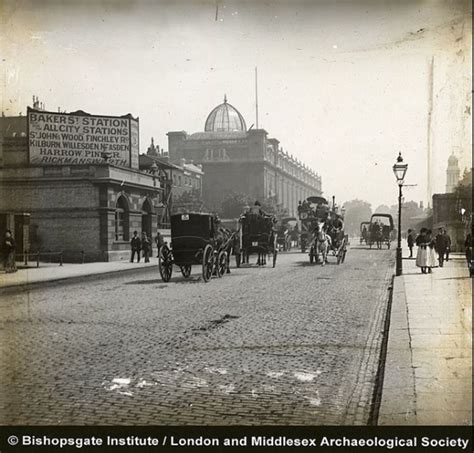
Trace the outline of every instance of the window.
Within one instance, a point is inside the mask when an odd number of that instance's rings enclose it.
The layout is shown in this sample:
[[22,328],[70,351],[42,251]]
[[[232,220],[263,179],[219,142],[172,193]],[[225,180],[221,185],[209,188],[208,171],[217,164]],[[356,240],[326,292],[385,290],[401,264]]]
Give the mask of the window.
[[115,214],[115,241],[128,241],[129,239],[128,205],[124,196],[120,196],[117,201],[116,205]]

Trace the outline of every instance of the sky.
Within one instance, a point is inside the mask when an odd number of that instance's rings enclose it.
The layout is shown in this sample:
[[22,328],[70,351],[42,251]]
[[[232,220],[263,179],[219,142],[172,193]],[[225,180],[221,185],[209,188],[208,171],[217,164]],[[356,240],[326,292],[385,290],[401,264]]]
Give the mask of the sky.
[[93,114],[118,115],[130,113],[140,118],[140,149],[144,153],[153,135],[156,144],[167,149],[167,131],[202,132],[207,114],[226,97],[243,115],[249,128],[255,121],[255,67],[258,67],[259,126],[278,139],[283,149],[307,164],[321,175],[324,194],[341,202],[357,198],[369,201],[374,208],[381,204],[392,205],[397,202],[398,189],[392,169],[399,151],[409,165],[406,180],[405,199],[428,203],[432,193],[445,192],[447,159],[452,152],[460,159],[460,168],[471,167],[471,62],[472,11],[469,0],[358,1],[300,0],[113,1],[1,0],[1,109],[6,115],[24,113],[36,94],[50,111],[79,109]]

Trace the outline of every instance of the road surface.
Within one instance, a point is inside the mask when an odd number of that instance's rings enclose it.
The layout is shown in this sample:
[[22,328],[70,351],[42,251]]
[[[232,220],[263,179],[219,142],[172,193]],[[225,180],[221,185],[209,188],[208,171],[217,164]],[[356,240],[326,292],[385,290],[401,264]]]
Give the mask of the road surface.
[[119,424],[197,425],[228,424],[340,425],[368,424],[394,262],[394,251],[351,247],[343,265],[336,265],[334,256],[326,267],[310,265],[306,254],[292,252],[279,254],[276,268],[251,266],[232,270],[230,275],[203,284],[196,266],[190,280],[184,280],[176,268],[171,282],[163,284],[156,269],[144,269],[141,274],[118,275],[97,280],[38,288],[30,292],[0,297],[0,345],[1,357],[0,424],[54,425]]

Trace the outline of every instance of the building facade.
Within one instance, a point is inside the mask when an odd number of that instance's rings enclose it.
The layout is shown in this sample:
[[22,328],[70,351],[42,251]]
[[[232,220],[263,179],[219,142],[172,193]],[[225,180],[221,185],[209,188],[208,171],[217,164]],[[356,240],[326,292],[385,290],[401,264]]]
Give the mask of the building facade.
[[29,225],[29,237],[21,240],[21,248],[16,252],[62,252],[64,261],[101,261],[128,260],[130,256],[130,241],[133,231],[144,232],[153,237],[157,232],[157,207],[162,203],[163,193],[159,178],[140,171],[138,164],[138,120],[128,115],[121,117],[92,116],[83,112],[68,114],[30,110],[36,116],[15,118],[0,117],[0,160],[0,233],[3,237],[6,228],[16,231],[22,229],[14,223],[27,217]]
[[247,129],[244,118],[225,98],[223,103],[212,110],[206,119],[204,131],[188,135],[185,131],[172,131],[168,133],[169,162],[178,163],[183,159],[201,165],[204,173],[202,191],[204,202],[210,209],[218,210],[225,196],[230,193],[243,193],[253,199],[273,198],[292,215],[296,215],[298,202],[310,196],[322,194],[320,176],[297,159],[282,150],[277,139],[269,137],[264,129]]

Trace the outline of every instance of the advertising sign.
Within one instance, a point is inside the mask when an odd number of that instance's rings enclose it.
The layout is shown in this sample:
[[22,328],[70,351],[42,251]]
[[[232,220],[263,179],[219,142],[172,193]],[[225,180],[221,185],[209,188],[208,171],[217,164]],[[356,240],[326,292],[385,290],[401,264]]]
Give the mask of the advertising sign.
[[[132,151],[137,154],[134,158],[138,160],[138,145],[137,141],[138,131],[138,122],[129,116],[123,117],[112,117],[88,115],[80,112],[68,114],[42,111],[28,108],[28,135],[29,159],[31,164],[50,165],[78,165],[107,163],[119,166],[130,167],[132,160]],[[133,132],[130,124],[133,120]]]

